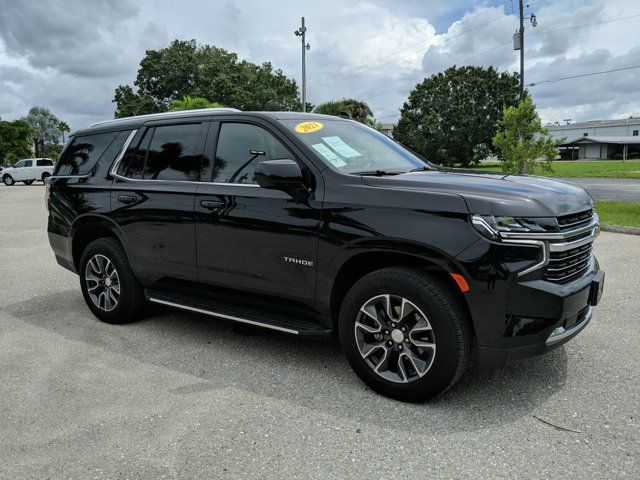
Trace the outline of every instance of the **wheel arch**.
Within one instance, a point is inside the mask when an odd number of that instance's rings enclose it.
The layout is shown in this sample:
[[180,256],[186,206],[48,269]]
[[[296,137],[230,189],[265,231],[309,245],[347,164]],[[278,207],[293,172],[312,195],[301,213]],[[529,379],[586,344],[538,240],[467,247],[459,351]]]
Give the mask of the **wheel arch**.
[[70,231],[72,260],[77,272],[79,267],[80,259],[84,250],[89,243],[100,238],[113,238],[120,244],[129,262],[130,259],[124,238],[117,224],[110,219],[101,215],[89,214],[78,217],[71,227]]
[[337,329],[339,312],[342,301],[352,286],[360,279],[371,272],[388,267],[408,267],[431,273],[441,280],[448,288],[460,306],[468,321],[471,331],[475,334],[471,314],[467,300],[450,273],[461,273],[462,269],[458,266],[456,262],[442,254],[430,251],[426,251],[420,254],[408,250],[386,249],[356,253],[344,261],[336,273],[331,289],[330,304],[330,314],[333,328]]

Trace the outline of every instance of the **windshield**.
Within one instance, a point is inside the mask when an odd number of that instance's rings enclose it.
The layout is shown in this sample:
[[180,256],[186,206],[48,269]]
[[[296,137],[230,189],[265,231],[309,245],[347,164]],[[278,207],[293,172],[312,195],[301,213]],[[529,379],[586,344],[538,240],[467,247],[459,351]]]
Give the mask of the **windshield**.
[[322,160],[335,169],[344,173],[393,173],[404,172],[419,168],[429,168],[428,164],[383,134],[358,122],[322,119],[309,121],[289,120],[281,121],[299,138],[312,148]]

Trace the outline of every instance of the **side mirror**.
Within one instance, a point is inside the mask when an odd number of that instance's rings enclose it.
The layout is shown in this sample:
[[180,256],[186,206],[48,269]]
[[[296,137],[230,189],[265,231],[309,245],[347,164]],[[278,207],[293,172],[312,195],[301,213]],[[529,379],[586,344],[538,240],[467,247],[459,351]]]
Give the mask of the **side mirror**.
[[273,160],[259,162],[255,169],[254,176],[257,184],[263,188],[281,190],[287,192],[297,190],[303,187],[303,178],[301,169],[297,162],[289,159]]

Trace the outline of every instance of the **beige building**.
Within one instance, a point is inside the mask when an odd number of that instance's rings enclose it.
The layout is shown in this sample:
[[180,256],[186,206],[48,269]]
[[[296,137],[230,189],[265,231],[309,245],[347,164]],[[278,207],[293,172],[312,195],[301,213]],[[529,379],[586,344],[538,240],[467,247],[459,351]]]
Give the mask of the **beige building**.
[[557,124],[545,125],[551,135],[557,139],[564,138],[564,142],[560,147],[560,154],[562,159],[612,159],[623,160],[640,158],[640,118],[630,117],[626,119],[610,120],[601,120],[572,123],[561,125]]

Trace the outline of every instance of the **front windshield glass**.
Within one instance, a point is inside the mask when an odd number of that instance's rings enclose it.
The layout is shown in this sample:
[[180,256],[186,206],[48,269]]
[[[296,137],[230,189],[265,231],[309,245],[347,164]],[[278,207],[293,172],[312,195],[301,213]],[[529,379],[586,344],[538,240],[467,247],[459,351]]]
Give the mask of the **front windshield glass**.
[[282,121],[294,134],[312,148],[322,160],[335,169],[344,173],[374,173],[378,172],[393,173],[405,172],[414,169],[428,167],[425,162],[383,134],[358,122],[320,119],[311,121],[287,120]]

